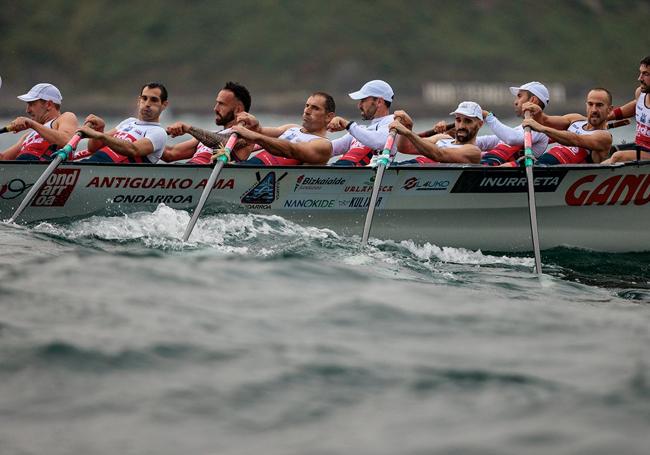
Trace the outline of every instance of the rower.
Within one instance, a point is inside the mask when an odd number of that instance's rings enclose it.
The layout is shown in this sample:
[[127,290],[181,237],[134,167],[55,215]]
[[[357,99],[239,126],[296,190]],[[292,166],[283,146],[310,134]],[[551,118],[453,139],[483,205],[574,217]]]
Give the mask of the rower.
[[[506,164],[510,166],[517,166],[517,160],[524,154],[524,128],[520,125],[513,128],[507,126],[500,122],[496,116],[490,112],[483,110],[485,122],[495,134],[477,137],[477,144],[483,152],[480,161],[481,165],[498,166]],[[515,96],[514,103],[514,109],[517,117],[523,118],[523,112],[522,107],[524,103],[529,102],[536,104],[543,110],[549,104],[549,91],[541,82],[533,81],[517,87],[510,87],[510,92]],[[540,132],[532,131],[532,151],[537,158],[544,153],[548,145],[548,137]]]
[[523,121],[522,126],[528,126],[533,130],[545,134],[558,144],[553,146],[537,160],[537,164],[549,165],[599,163],[607,158],[612,144],[612,135],[607,129],[607,118],[612,109],[612,95],[606,88],[594,88],[588,92],[586,102],[586,116],[576,113],[567,114],[562,116],[549,116],[543,113],[540,106],[534,103],[528,102],[524,104],[523,109],[532,113],[532,117]]
[[[304,164],[325,165],[332,155],[332,145],[330,140],[326,138],[328,124],[335,115],[335,103],[333,98],[325,92],[315,92],[307,99],[303,112],[302,126],[295,124],[289,124],[278,127],[261,127],[258,121],[253,115],[246,113],[240,113],[236,120],[238,125],[232,127],[232,131],[248,141],[257,144],[263,149],[253,157],[242,163],[266,166],[271,165],[300,165]],[[242,122],[245,126],[239,125]]]
[[78,131],[90,139],[88,143],[88,150],[80,152],[80,156],[91,155],[81,162],[137,163],[156,163],[162,155],[168,135],[159,123],[160,114],[166,109],[168,102],[168,92],[162,83],[154,82],[143,85],[138,100],[138,117],[125,119],[109,132],[104,133],[105,123],[103,119],[93,114],[89,115],[83,122],[89,126],[82,126]]
[[389,125],[389,129],[394,129],[399,133],[398,144],[398,151],[407,154],[421,154],[415,159],[398,163],[400,165],[423,165],[439,163],[469,163],[478,164],[481,156],[481,151],[476,144],[477,133],[483,124],[483,111],[480,105],[474,102],[464,101],[459,104],[456,110],[449,114],[455,116],[454,124],[456,132],[456,139],[446,134],[437,134],[430,137],[422,137],[412,131],[413,121],[405,111],[395,111],[395,120]]
[[388,125],[394,120],[394,116],[390,114],[389,109],[393,100],[394,92],[389,84],[381,80],[372,80],[363,85],[362,89],[349,94],[350,98],[358,101],[358,106],[363,120],[372,120],[369,126],[359,125],[353,121],[349,121],[339,116],[334,117],[328,125],[328,131],[333,132],[348,130],[347,134],[342,137],[332,141],[333,155],[341,157],[332,164],[336,166],[367,166],[376,152],[382,150],[389,134]]
[[51,159],[51,153],[65,146],[72,137],[78,126],[76,114],[69,112],[61,113],[62,95],[58,88],[49,83],[39,83],[30,89],[28,93],[17,97],[22,101],[26,102],[26,112],[29,118],[22,116],[15,119],[7,125],[7,129],[16,133],[29,129],[33,131],[21,136],[17,143],[0,153],[0,160],[26,160],[43,161]]
[[[218,132],[214,132],[201,129],[183,122],[176,122],[167,127],[166,131],[172,138],[186,134],[190,134],[194,138],[172,146],[167,146],[162,157],[163,161],[170,162],[189,159],[186,164],[212,164],[213,149],[224,147],[231,133],[230,128],[236,123],[235,118],[240,112],[249,112],[251,105],[251,95],[246,87],[236,82],[230,81],[218,92],[214,106],[215,124],[224,128]],[[230,156],[230,161],[237,162],[246,160],[254,147],[240,139],[235,145]]]
[[638,160],[650,160],[650,55],[641,60],[640,64],[638,81],[640,85],[635,92],[635,98],[628,103],[620,107],[614,108],[609,117],[611,119],[621,119],[636,116],[636,127],[635,146],[634,150],[628,150],[624,149],[616,152],[610,158],[601,164],[611,164],[619,162]]

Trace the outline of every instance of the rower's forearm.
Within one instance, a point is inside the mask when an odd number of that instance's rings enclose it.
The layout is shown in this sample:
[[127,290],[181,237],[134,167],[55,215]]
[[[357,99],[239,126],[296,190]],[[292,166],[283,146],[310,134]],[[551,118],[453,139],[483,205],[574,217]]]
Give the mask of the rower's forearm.
[[106,146],[110,147],[113,151],[124,156],[134,158],[140,155],[138,150],[136,146],[132,142],[114,137],[109,135],[105,133],[101,133],[103,134],[97,139],[100,141]]
[[73,132],[69,133],[61,131],[41,125],[36,122],[32,128],[33,129],[38,132],[41,137],[47,142],[55,145],[62,148],[66,145],[68,141],[72,138]]
[[282,139],[274,138],[266,136],[259,134],[254,141],[254,142],[261,146],[266,150],[274,155],[283,157],[288,158],[295,158],[294,153],[294,144],[288,141]]
[[579,140],[579,135],[568,131],[560,130],[544,126],[538,131],[548,136],[552,140],[562,145],[569,146],[577,146],[576,141]]
[[222,146],[226,143],[229,135],[220,133],[217,133],[209,131],[194,127],[190,127],[189,134],[202,143],[208,147],[214,148],[218,148]]
[[419,153],[435,160],[438,160],[438,154],[439,150],[436,145],[428,141],[424,140],[412,131],[409,131],[409,133],[405,134],[406,138],[411,142]]

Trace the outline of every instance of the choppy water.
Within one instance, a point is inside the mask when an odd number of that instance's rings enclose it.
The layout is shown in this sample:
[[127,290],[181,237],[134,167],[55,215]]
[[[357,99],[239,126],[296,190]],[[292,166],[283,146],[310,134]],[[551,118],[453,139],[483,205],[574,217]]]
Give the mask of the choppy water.
[[0,453],[5,454],[525,454],[647,454],[650,443],[650,254],[604,254],[560,248],[543,254],[545,274],[541,281],[530,273],[533,259],[404,242],[372,240],[369,249],[360,249],[358,237],[342,237],[331,231],[299,226],[274,216],[213,214],[201,218],[188,246],[179,241],[190,215],[162,206],[152,213],[92,218],[57,224],[43,223],[22,228],[0,224]]

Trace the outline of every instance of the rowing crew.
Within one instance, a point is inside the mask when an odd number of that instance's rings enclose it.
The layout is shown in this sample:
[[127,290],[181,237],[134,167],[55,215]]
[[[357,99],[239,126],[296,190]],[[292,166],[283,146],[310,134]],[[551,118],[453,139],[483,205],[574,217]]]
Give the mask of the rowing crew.
[[[276,127],[263,127],[250,112],[251,98],[249,91],[239,83],[229,82],[218,92],[214,108],[216,125],[224,127],[220,132],[207,131],[179,121],[163,129],[158,120],[168,104],[167,89],[161,83],[149,83],[142,87],[138,100],[137,118],[128,118],[106,133],[104,120],[91,113],[80,129],[75,114],[61,111],[62,95],[53,84],[37,84],[27,94],[17,97],[27,103],[27,117],[19,117],[7,126],[13,132],[32,130],[0,155],[5,160],[48,160],[53,152],[64,146],[77,130],[89,139],[88,149],[77,153],[72,159],[93,162],[131,163],[151,163],[184,160],[192,164],[210,164],[216,154],[224,153],[223,146],[233,132],[239,137],[228,158],[230,162],[254,165],[281,165],[326,164],[334,155],[340,158],[332,164],[338,166],[367,166],[383,147],[392,128],[400,134],[392,151],[416,156],[398,165],[429,165],[437,163],[478,163],[488,166],[516,166],[523,153],[524,127],[532,128],[532,150],[539,164],[553,165],[557,164],[610,163],[650,158],[650,56],[640,62],[639,86],[634,101],[613,109],[611,93],[605,88],[593,88],[586,96],[586,115],[576,113],[551,117],[543,112],[550,100],[548,89],[537,81],[510,88],[514,98],[515,114],[522,118],[526,112],[532,116],[513,128],[505,125],[475,102],[463,101],[450,115],[454,116],[453,128],[440,121],[432,130],[416,134],[413,130],[413,119],[404,111],[389,112],[394,93],[388,82],[372,80],[348,96],[357,101],[362,118],[370,121],[370,125],[361,125],[336,115],[334,99],[326,92],[314,92],[305,103],[301,124],[289,124]],[[612,143],[612,136],[607,130],[607,120],[631,117],[635,113],[637,123],[636,150],[620,151],[608,158]],[[189,134],[193,139],[171,146],[166,146],[167,134],[173,137]],[[327,139],[327,132],[348,131],[343,137],[333,140]],[[484,123],[493,131],[494,135],[476,136]]]

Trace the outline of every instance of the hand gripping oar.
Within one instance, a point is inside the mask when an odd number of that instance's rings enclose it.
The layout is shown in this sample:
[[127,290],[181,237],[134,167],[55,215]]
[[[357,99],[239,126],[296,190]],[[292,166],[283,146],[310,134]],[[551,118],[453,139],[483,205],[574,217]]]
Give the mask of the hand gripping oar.
[[394,143],[397,132],[395,130],[391,130],[388,137],[383,150],[378,161],[376,174],[372,192],[368,209],[365,220],[364,228],[362,236],[362,246],[366,246],[375,209],[375,206],[384,172],[390,161],[390,153]]
[[[530,126],[526,126],[524,130],[525,164],[528,193],[528,200],[530,223],[535,261],[535,270],[538,275],[541,275],[542,271],[541,266],[541,258],[536,211],[535,193],[533,175],[533,168],[532,135]],[[530,117],[530,113],[526,111],[525,115],[526,119]]]
[[34,184],[8,222],[14,222],[32,200],[42,186],[62,161],[66,160],[75,149],[82,138],[82,133],[77,132],[64,147],[53,154],[54,158],[48,167]]
[[206,201],[212,190],[213,186],[219,175],[225,163],[228,162],[230,155],[238,137],[236,133],[230,134],[230,136],[225,146],[225,152],[217,157],[217,161],[212,171],[204,189],[200,197],[200,199],[186,228],[183,238],[183,242],[187,242]]

